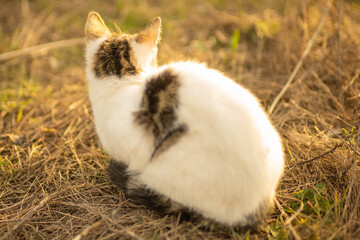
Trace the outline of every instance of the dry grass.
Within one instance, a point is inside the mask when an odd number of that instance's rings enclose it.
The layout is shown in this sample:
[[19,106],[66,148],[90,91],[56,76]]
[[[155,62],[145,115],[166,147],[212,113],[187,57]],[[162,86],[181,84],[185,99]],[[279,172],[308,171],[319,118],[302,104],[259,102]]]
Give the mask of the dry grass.
[[[283,138],[287,166],[278,190],[277,205],[267,222],[258,231],[241,235],[235,232],[206,231],[190,222],[180,222],[176,216],[161,217],[142,207],[131,204],[112,185],[106,175],[107,156],[101,149],[94,131],[84,72],[83,45],[67,45],[61,48],[9,59],[0,63],[0,239],[214,239],[218,238],[257,239],[360,239],[360,184],[359,157],[354,154],[357,144],[355,123],[359,120],[359,114],[352,115],[360,97],[359,65],[360,59],[360,5],[355,1],[348,0],[340,7],[341,1],[334,1],[324,26],[294,80],[270,116]],[[210,66],[221,70],[253,91],[268,109],[289,77],[318,24],[326,1],[260,1],[185,1],[164,1],[160,0],[142,1],[60,1],[4,1],[0,10],[0,48],[3,53],[55,41],[82,37],[84,23],[89,10],[98,10],[110,25],[116,23],[126,31],[136,31],[155,16],[162,16],[164,24],[163,37],[159,52],[160,63],[176,60],[193,58],[208,62]],[[341,9],[341,25],[339,33],[339,14]]]

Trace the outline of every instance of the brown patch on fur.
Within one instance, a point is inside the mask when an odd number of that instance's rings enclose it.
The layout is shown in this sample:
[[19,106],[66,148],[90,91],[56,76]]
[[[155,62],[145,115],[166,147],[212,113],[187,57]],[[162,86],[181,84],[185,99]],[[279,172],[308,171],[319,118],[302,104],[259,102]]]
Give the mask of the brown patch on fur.
[[120,161],[118,161],[112,158],[110,161],[108,169],[108,173],[111,180],[120,190],[124,192],[127,197],[134,203],[143,205],[151,209],[156,211],[161,214],[166,214],[170,213],[179,212],[183,209],[182,205],[181,205],[162,194],[159,193],[149,188],[145,185],[140,182],[138,178],[139,173],[128,169],[128,165]]
[[144,126],[151,131],[155,138],[155,148],[152,157],[159,154],[167,149],[172,145],[185,133],[187,129],[185,125],[175,126],[177,118],[175,112],[178,105],[178,97],[177,95],[180,84],[178,80],[178,76],[170,69],[166,69],[158,75],[151,78],[147,81],[139,111],[134,112],[135,121]]
[[178,104],[177,91],[180,85],[178,81],[178,77],[173,73],[171,69],[167,69],[158,75],[151,78],[147,81],[141,105],[140,110],[134,113],[137,122],[141,124],[146,125],[146,127],[151,129],[155,137],[159,137],[160,134],[169,130],[176,119],[175,110]]
[[134,56],[133,50],[131,46],[129,37],[113,33],[111,37],[104,41],[95,55],[94,60],[94,67],[93,67],[96,77],[102,77],[115,75],[120,77],[124,75],[136,75],[141,71],[136,67],[137,65],[136,60]]
[[166,134],[163,138],[159,139],[157,145],[156,145],[151,158],[154,158],[164,152],[179,140],[182,135],[187,131],[187,127],[186,125],[182,125],[177,128],[173,130]]

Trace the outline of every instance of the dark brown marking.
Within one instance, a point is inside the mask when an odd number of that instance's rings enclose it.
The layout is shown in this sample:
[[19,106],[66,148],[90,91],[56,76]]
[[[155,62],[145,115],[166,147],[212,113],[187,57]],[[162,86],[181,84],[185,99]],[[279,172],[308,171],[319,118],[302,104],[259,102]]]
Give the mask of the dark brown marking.
[[125,196],[130,199],[133,203],[138,204],[144,205],[150,209],[154,210],[161,214],[165,214],[179,212],[184,209],[182,205],[175,202],[170,199],[164,195],[157,192],[149,188],[145,185],[140,183],[137,178],[138,178],[139,173],[129,170],[127,165],[125,163],[116,160],[112,158],[109,163],[108,172],[110,178],[114,185],[124,192]]
[[165,151],[178,141],[181,136],[187,131],[187,126],[183,124],[184,125],[181,125],[177,128],[168,132],[164,137],[158,139],[158,141],[152,154],[151,158],[154,158],[159,155]]
[[95,55],[94,60],[94,64],[93,69],[97,77],[103,77],[115,75],[119,77],[126,75],[134,75],[138,74],[140,70],[135,66],[137,66],[133,51],[131,47],[129,42],[129,38],[125,37],[121,37],[121,35],[114,34],[103,42],[99,49]]
[[177,123],[176,110],[178,106],[178,91],[180,84],[177,73],[176,75],[172,69],[166,69],[159,74],[150,78],[146,83],[141,104],[139,110],[134,113],[135,119],[139,124],[145,126],[145,128],[152,132],[155,138],[155,142],[154,151],[152,155],[152,158],[156,156],[167,149],[177,141],[186,131],[187,127],[183,124]]
[[170,128],[176,119],[175,113],[178,103],[177,95],[177,91],[180,85],[178,81],[178,77],[173,73],[171,69],[167,69],[163,71],[163,72],[156,76],[152,77],[147,81],[139,111],[134,113],[136,121],[140,124],[144,124],[147,128],[151,128],[155,136],[158,137],[162,133]]
[[131,200],[133,202],[137,204],[143,205],[152,210],[154,210],[161,214],[166,214],[170,212],[171,212],[172,201],[168,198],[163,195],[156,192],[144,186],[141,186],[141,187],[129,190],[128,192],[128,196]]
[[128,167],[125,163],[118,161],[114,159],[110,159],[109,165],[108,168],[108,174],[110,178],[114,185],[115,185],[121,190],[126,193],[128,189],[128,184],[131,177],[131,176],[127,169]]
[[[119,189],[123,191],[126,197],[130,199],[133,203],[143,205],[152,210],[158,211],[157,212],[162,215],[167,214],[181,214],[181,221],[190,221],[197,225],[201,226],[204,230],[217,229],[224,231],[235,231],[243,234],[249,230],[255,230],[259,224],[263,224],[266,219],[266,215],[270,212],[271,207],[271,203],[267,200],[260,204],[256,210],[253,213],[246,216],[246,222],[237,224],[233,228],[219,222],[215,219],[209,219],[183,205],[160,193],[139,182],[138,178],[139,172],[130,171],[125,163],[112,159],[111,160],[108,169],[108,173],[111,180]],[[170,135],[169,138],[173,137],[177,131],[173,131]],[[164,142],[168,141],[165,138]]]

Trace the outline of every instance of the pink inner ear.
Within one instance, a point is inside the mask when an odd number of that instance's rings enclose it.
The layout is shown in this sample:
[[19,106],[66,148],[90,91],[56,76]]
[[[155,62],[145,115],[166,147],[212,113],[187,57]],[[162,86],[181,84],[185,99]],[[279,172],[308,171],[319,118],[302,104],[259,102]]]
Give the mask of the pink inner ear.
[[155,45],[157,44],[158,34],[156,33],[145,30],[146,31],[144,31],[140,33],[136,36],[136,41],[139,43],[143,44],[147,43],[150,44]]

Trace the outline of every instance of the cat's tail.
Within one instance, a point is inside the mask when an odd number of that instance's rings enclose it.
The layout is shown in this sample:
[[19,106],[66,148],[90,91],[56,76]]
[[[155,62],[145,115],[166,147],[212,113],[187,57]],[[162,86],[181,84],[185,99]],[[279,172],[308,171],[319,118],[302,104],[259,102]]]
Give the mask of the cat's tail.
[[164,195],[155,191],[139,181],[138,176],[140,173],[128,170],[128,166],[122,162],[112,158],[109,163],[108,172],[110,178],[114,185],[124,192],[126,197],[130,199],[133,203],[143,205],[147,207],[152,210],[154,210],[163,215],[183,212],[185,209],[182,205],[170,199]]
[[112,158],[109,163],[108,173],[111,180],[120,190],[124,192],[125,196],[133,203],[145,206],[150,209],[155,211],[163,216],[168,214],[180,216],[180,221],[190,221],[206,229],[234,229],[239,232],[244,232],[255,229],[258,225],[263,223],[266,218],[267,210],[269,207],[269,203],[261,205],[257,211],[246,217],[246,222],[233,226],[229,226],[214,219],[209,219],[204,217],[195,211],[181,204],[150,188],[139,181],[139,173],[134,171],[129,170],[127,164]]

